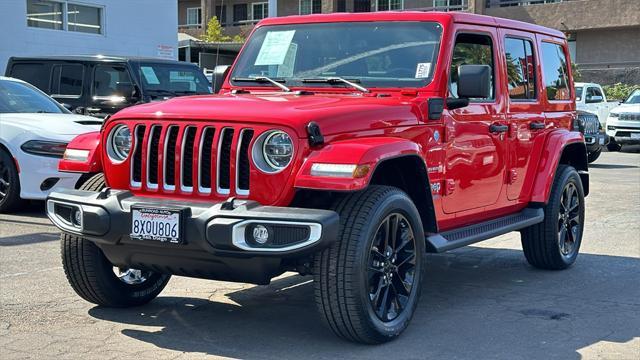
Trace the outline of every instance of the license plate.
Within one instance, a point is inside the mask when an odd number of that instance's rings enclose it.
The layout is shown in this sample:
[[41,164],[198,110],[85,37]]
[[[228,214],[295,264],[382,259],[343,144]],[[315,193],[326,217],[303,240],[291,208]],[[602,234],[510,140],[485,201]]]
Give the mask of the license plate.
[[640,133],[631,133],[631,138],[634,139],[640,139]]
[[130,238],[140,240],[148,240],[173,243],[181,243],[181,211],[172,209],[144,208],[136,207],[131,209],[131,227]]
[[599,139],[599,143],[600,145],[604,145],[604,141],[605,141],[604,137],[600,137]]

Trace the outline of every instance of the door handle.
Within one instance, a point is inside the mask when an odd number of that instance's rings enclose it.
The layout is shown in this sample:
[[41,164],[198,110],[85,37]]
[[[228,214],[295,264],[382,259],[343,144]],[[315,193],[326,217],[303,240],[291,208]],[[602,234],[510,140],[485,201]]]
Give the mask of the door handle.
[[540,130],[545,128],[546,126],[544,122],[531,122],[530,125],[530,129],[533,130]]
[[508,131],[509,127],[508,125],[495,124],[491,124],[489,128],[489,131],[492,133],[503,133]]
[[89,107],[85,108],[86,112],[91,113],[93,113],[101,111],[101,108],[92,107]]

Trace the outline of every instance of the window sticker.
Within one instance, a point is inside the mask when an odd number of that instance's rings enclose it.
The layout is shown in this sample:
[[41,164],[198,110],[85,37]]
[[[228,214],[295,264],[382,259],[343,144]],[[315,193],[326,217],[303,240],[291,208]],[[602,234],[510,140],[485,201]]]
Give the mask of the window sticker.
[[292,40],[295,34],[296,30],[291,30],[287,31],[269,31],[265,37],[257,57],[254,65],[258,66],[265,65],[282,65],[289,51]]
[[416,78],[428,78],[430,73],[431,63],[418,63],[416,69],[415,79]]
[[143,75],[144,76],[147,83],[151,85],[158,85],[161,83],[160,82],[154,71],[152,67],[145,66],[141,66],[141,70]]

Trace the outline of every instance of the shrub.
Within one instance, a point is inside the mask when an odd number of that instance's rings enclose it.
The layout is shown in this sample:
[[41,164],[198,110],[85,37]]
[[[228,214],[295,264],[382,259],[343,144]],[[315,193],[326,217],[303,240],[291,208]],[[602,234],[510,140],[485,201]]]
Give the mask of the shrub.
[[634,85],[619,83],[615,83],[617,84],[602,86],[605,93],[606,97],[608,101],[617,100],[622,101],[626,100],[633,90],[640,87],[638,84]]

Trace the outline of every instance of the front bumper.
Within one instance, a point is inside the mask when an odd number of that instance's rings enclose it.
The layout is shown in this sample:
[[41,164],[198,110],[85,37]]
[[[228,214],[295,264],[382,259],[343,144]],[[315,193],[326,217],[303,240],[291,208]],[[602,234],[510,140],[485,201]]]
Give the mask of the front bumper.
[[596,134],[584,134],[585,139],[585,143],[588,151],[591,152],[596,151],[601,148],[607,145],[610,141],[609,137],[604,130]]
[[640,144],[640,122],[636,121],[619,120],[613,118],[609,118],[606,125],[607,129],[606,132],[616,143],[621,144]]
[[[336,212],[325,210],[265,206],[251,201],[239,201],[215,204],[169,200],[158,198],[135,196],[131,192],[106,189],[100,192],[69,190],[51,193],[47,199],[47,213],[52,222],[64,232],[80,236],[97,244],[112,264],[122,267],[128,267],[186,276],[263,284],[284,271],[284,266],[328,246],[337,239],[339,220]],[[131,239],[131,206],[140,207],[182,209],[182,242],[178,243]],[[249,224],[263,224],[273,230],[271,242],[263,247],[244,238],[250,233],[244,231]],[[72,221],[68,210],[80,212],[80,222]],[[305,229],[309,231],[300,232],[288,232],[288,229]],[[298,238],[292,237],[291,233],[298,234]]]
[[44,200],[50,192],[62,189],[74,189],[81,174],[69,173],[61,172],[57,170],[59,158],[32,155],[21,152],[16,152],[16,157],[20,170],[20,196],[22,199],[37,200]]

